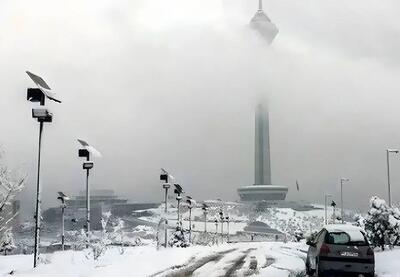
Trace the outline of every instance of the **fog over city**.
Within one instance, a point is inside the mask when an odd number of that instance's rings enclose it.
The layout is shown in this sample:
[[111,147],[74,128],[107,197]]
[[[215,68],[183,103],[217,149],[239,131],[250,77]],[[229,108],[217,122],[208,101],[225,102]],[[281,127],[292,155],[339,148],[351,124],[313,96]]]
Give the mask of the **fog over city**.
[[[73,194],[84,189],[84,172],[77,154],[79,146],[76,138],[85,138],[103,153],[103,157],[96,159],[91,181],[93,189],[112,188],[118,194],[138,202],[161,202],[163,195],[159,179],[160,167],[167,168],[195,199],[212,199],[237,200],[237,187],[254,184],[254,108],[261,99],[268,102],[270,122],[272,183],[289,186],[288,199],[323,202],[324,191],[338,196],[340,177],[347,177],[345,202],[347,207],[366,208],[369,196],[376,195],[385,198],[387,194],[386,171],[386,148],[400,148],[400,23],[398,19],[400,3],[394,0],[314,1],[265,0],[263,9],[280,30],[271,47],[247,25],[257,9],[257,1],[243,0],[134,0],[95,1],[3,0],[0,4],[0,75],[1,80],[0,123],[0,142],[7,165],[29,175],[26,187],[20,196],[22,208],[28,214],[32,213],[36,173],[38,125],[31,117],[32,104],[26,101],[26,88],[33,85],[24,71],[29,70],[44,77],[64,103],[47,105],[54,113],[53,124],[46,124],[44,131],[42,186],[44,207],[56,205],[56,192],[60,190]],[[400,156],[392,155],[392,202],[400,203]],[[301,191],[296,190],[296,179]]]

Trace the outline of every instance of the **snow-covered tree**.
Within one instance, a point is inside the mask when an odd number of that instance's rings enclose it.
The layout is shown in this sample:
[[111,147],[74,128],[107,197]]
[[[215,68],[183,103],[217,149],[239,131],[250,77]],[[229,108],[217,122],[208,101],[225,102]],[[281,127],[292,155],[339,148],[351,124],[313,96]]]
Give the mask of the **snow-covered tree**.
[[95,238],[91,236],[89,245],[92,251],[93,259],[96,260],[105,253],[108,247],[111,243],[111,241],[108,233],[106,228],[111,216],[111,212],[104,212],[102,216],[101,222],[102,230],[99,237]]
[[383,251],[386,244],[390,247],[399,244],[400,234],[400,213],[398,208],[393,208],[388,206],[385,201],[375,196],[370,199],[370,208],[364,222],[367,235],[371,243],[376,247],[380,247]]
[[120,246],[120,253],[123,254],[124,252],[124,233],[123,229],[125,224],[124,225],[124,221],[120,218],[117,218],[114,223],[112,227],[112,231],[109,236],[112,243],[114,245]]
[[189,240],[183,229],[178,224],[177,226],[174,233],[173,232],[172,236],[169,241],[169,245],[172,247],[182,247],[184,248],[190,246]]
[[23,187],[25,180],[24,176],[23,178],[17,176],[9,169],[1,163],[2,159],[3,153],[0,148],[0,235],[7,230],[10,222],[15,218],[16,214],[12,214],[8,208],[12,204],[12,200],[14,199],[18,192],[20,192]]
[[0,252],[3,252],[5,256],[6,254],[7,256],[7,252],[11,252],[12,250],[16,248],[13,235],[12,230],[11,228],[8,228],[5,232],[4,231],[0,240]]

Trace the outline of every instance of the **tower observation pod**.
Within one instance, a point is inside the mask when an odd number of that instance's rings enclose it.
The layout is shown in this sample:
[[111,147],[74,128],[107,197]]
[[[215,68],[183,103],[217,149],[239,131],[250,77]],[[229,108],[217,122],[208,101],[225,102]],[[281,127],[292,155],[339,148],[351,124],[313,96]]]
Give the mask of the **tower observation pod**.
[[255,30],[264,38],[265,38],[269,45],[270,44],[271,44],[278,33],[279,31],[275,24],[273,23],[263,10],[263,5],[262,0],[259,0],[259,5],[258,9],[256,13],[253,17],[250,22],[250,27]]

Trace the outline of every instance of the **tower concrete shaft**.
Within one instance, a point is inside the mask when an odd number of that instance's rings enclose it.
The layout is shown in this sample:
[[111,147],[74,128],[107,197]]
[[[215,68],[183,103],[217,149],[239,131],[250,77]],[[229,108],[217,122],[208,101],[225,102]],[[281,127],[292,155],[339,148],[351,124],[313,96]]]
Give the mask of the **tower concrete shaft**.
[[259,104],[256,109],[255,114],[255,185],[271,185],[271,172],[270,149],[269,126],[269,121],[268,112],[265,107],[261,104]]

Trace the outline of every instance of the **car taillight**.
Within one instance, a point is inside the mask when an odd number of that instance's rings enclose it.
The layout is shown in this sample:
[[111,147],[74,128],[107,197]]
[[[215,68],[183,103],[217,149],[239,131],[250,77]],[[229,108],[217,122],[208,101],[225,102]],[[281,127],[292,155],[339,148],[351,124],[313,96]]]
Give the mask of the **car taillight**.
[[320,250],[320,254],[325,254],[325,255],[330,253],[330,249],[329,249],[328,245],[324,244],[322,244]]
[[374,251],[370,248],[368,248],[367,253],[368,256],[373,256],[374,255]]

